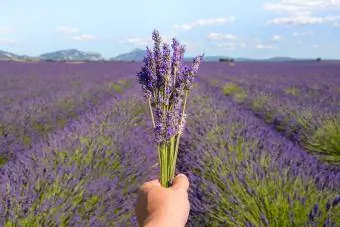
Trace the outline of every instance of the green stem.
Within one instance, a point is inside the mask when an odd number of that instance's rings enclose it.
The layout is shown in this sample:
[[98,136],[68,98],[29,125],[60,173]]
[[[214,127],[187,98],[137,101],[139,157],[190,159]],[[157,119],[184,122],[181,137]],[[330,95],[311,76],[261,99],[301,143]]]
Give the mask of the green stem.
[[[178,134],[177,137],[177,139],[175,135],[176,140],[175,138],[175,140],[176,144],[174,154],[174,158],[172,163],[173,167],[172,165],[173,172],[171,178],[172,179],[174,179],[175,172],[177,159],[178,151],[179,147],[179,143],[181,134]],[[181,123],[180,125],[182,125],[183,121],[183,118],[185,111],[186,104],[188,95],[188,91],[185,92],[185,97],[183,107]]]
[[169,151],[169,144],[165,142],[161,144],[161,160],[162,164],[161,171],[161,183],[162,187],[169,187],[170,177],[170,171],[169,166],[171,166],[171,163],[169,163],[170,152]]
[[152,109],[150,97],[148,100],[149,108],[152,120],[153,126],[155,129],[155,122]]
[[175,155],[175,136],[174,136],[170,138],[170,153],[169,157],[170,155],[169,170],[170,168],[169,175],[169,185],[170,187],[174,178],[174,173],[175,171],[173,163],[176,162]]

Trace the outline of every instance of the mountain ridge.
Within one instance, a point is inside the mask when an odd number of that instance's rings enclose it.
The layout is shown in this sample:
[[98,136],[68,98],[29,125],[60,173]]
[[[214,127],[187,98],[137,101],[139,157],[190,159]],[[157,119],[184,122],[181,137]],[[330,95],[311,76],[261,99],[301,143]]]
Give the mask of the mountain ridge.
[[[34,60],[49,61],[133,61],[138,62],[142,61],[146,53],[146,49],[136,48],[129,52],[123,53],[113,57],[107,59],[103,57],[100,53],[94,52],[89,52],[81,51],[77,49],[67,49],[59,50],[51,52],[44,53],[40,55],[35,57],[26,55],[19,55],[9,52],[0,50],[0,61],[30,61]],[[234,61],[244,62],[253,61],[267,61],[274,62],[297,61],[314,61],[318,58],[298,58],[282,56],[277,56],[268,58],[258,59],[242,57],[234,57],[236,58],[225,56],[218,55],[216,56],[205,56],[203,60],[209,62],[213,61],[215,62],[221,59],[234,59]],[[192,61],[193,57],[184,57],[184,61]],[[329,60],[339,60],[337,59],[326,59]]]

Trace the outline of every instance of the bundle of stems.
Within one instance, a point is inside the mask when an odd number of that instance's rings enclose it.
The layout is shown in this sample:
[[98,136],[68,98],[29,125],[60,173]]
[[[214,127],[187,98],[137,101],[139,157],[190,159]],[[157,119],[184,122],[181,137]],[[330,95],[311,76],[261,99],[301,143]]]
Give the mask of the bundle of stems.
[[172,41],[172,57],[169,44],[163,43],[158,31],[154,30],[152,36],[154,43],[153,51],[147,47],[147,53],[143,60],[144,64],[137,75],[139,83],[141,84],[144,96],[148,104],[155,134],[155,142],[157,143],[160,168],[160,182],[163,187],[170,187],[175,175],[176,163],[179,146],[179,141],[184,129],[186,118],[185,109],[190,89],[191,90],[193,81],[196,76],[199,66],[204,55],[195,56],[191,67],[182,65],[183,58],[185,51],[185,47],[178,42],[175,38]]

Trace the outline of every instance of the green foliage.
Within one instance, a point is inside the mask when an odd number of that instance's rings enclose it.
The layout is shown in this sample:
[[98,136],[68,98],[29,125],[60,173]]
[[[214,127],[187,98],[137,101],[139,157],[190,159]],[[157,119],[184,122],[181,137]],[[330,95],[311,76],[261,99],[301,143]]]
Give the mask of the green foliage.
[[130,87],[130,84],[131,82],[127,80],[121,79],[116,82],[112,82],[108,83],[107,88],[108,90],[112,90],[116,93],[121,94],[125,91],[124,90]]
[[235,93],[242,91],[242,90],[237,84],[233,83],[227,83],[223,85],[222,90],[225,96],[226,94],[226,96],[233,95]]
[[46,122],[42,122],[34,121],[32,123],[33,130],[34,128],[35,130],[38,134],[43,135],[48,133],[52,131],[52,125]]
[[0,167],[1,167],[7,163],[9,158],[5,156],[1,155],[0,156]]
[[247,95],[246,91],[241,87],[234,83],[227,83],[223,85],[222,90],[223,94],[227,96],[233,96],[234,99],[238,102],[242,103],[246,99]]
[[285,89],[285,91],[286,93],[294,96],[298,96],[300,92],[301,91],[297,88],[293,86],[294,87],[289,87]]
[[210,81],[210,85],[216,87],[214,86],[218,86],[220,82],[219,80],[215,79],[214,79]]
[[260,95],[255,95],[255,96],[251,103],[252,107],[255,111],[261,111],[261,108],[262,110],[264,106],[272,97],[268,94],[258,94]]
[[320,125],[320,127],[316,130],[314,132],[308,139],[306,139],[305,143],[306,148],[314,152],[318,152],[324,154],[332,156],[335,156],[340,158],[340,115],[339,115],[332,118],[325,119]]

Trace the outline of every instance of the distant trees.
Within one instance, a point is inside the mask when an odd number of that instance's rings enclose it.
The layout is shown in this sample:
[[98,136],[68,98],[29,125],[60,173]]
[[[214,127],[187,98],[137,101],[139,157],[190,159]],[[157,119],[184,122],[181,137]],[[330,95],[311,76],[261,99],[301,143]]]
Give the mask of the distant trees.
[[321,60],[320,56],[319,58],[316,59],[317,62],[320,62]]
[[220,58],[219,60],[220,62],[224,62],[233,63],[234,61],[234,59],[232,58]]

